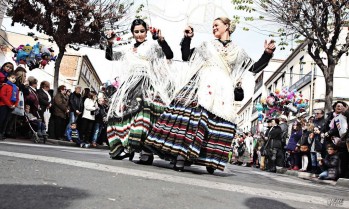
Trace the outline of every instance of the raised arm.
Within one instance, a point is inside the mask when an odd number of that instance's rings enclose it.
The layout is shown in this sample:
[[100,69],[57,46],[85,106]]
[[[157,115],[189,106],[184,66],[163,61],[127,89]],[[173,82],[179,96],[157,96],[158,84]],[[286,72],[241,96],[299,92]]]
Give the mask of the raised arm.
[[180,45],[181,45],[182,60],[185,61],[189,61],[190,58],[195,49],[194,48],[190,49],[191,40],[194,34],[193,32],[193,28],[192,28],[189,26],[188,25],[184,31],[184,38],[182,40]]
[[110,45],[108,41],[108,47],[107,45],[106,51],[105,58],[109,60],[119,60],[122,55],[122,53],[120,52],[113,52],[113,48],[111,43]]
[[172,59],[174,55],[173,56],[173,52],[168,44],[164,39],[162,40],[159,39],[158,42],[164,53],[166,57],[166,59]]
[[[256,62],[254,64],[249,70],[250,72],[257,73],[263,70],[268,64],[273,55],[273,53],[275,50],[275,45],[273,40],[272,40],[269,42],[265,41],[264,46],[265,50],[263,54],[260,59]],[[248,64],[247,62],[246,64]]]

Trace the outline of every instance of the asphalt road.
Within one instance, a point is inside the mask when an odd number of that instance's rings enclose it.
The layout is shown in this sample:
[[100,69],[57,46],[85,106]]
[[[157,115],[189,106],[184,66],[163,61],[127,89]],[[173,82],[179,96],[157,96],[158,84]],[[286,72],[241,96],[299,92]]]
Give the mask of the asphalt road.
[[165,161],[156,158],[153,166],[144,166],[135,164],[127,160],[118,161],[109,159],[107,150],[87,149],[26,143],[22,141],[8,140],[0,142],[0,209],[23,209],[27,208],[40,209],[62,209],[75,208],[88,209],[93,208],[100,209],[117,208],[128,209],[187,208],[214,209],[218,208],[259,209],[325,208],[349,208],[349,189],[316,183],[285,175],[262,172],[256,169],[229,165],[223,173],[219,171],[212,175],[208,174],[204,167],[196,166],[186,167],[186,172],[177,172],[171,169],[172,165]]

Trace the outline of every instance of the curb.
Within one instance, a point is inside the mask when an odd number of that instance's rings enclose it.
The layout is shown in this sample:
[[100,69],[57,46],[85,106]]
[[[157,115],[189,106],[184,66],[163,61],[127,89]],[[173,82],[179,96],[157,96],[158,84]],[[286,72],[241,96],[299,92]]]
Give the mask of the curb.
[[[77,147],[76,143],[67,141],[59,140],[51,139],[47,139],[47,142],[51,144],[54,144],[64,146]],[[92,148],[97,149],[102,149],[109,150],[109,147],[108,146],[100,145],[96,144],[98,145],[96,147],[92,147]]]
[[304,179],[321,184],[328,185],[344,187],[349,188],[349,179],[345,179],[341,178],[336,182],[337,181],[327,180],[322,180],[318,179],[316,174],[314,174],[306,172],[302,172],[291,170],[289,170],[285,168],[277,168],[277,173],[286,175],[293,176]]
[[339,186],[349,188],[349,179],[339,178],[337,181],[336,186]]

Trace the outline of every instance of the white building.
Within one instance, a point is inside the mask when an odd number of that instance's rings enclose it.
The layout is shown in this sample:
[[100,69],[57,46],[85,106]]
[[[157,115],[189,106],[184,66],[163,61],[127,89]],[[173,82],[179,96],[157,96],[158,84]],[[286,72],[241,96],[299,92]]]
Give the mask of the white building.
[[[244,85],[247,87],[244,87],[245,97],[240,108],[237,112],[238,118],[237,122],[237,126],[239,130],[244,132],[251,131],[255,133],[257,129],[258,119],[258,113],[254,107],[258,103],[262,96],[267,94],[266,90],[263,85],[270,77],[281,64],[282,64],[283,60],[277,59],[271,59],[267,67],[262,71],[255,75],[254,80],[250,81],[255,83],[253,88],[247,88],[253,85]],[[242,82],[245,83],[245,81]]]
[[[302,43],[295,49],[285,61],[277,60],[272,60],[267,68],[262,72],[256,75],[254,91],[254,95],[244,103],[238,113],[238,127],[242,130],[255,132],[262,131],[263,125],[258,122],[258,113],[254,106],[259,103],[261,98],[266,97],[277,89],[282,90],[285,86],[302,94],[304,99],[308,99],[310,104],[306,111],[309,116],[314,109],[324,109],[325,93],[325,79],[321,70],[317,66],[313,60],[307,52],[307,43]],[[349,79],[349,58],[347,55],[343,55],[335,69],[334,77],[333,100],[335,101],[339,100],[349,102],[349,97],[348,85]],[[274,72],[273,66],[278,66]]]

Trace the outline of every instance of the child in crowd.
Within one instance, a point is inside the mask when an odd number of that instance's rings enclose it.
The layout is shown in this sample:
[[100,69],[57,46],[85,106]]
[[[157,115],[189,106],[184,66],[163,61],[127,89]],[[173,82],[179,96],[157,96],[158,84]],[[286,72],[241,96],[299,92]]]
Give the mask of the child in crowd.
[[12,72],[11,72],[7,74],[7,79],[6,83],[3,84],[0,90],[0,140],[3,140],[3,137],[8,118],[9,118],[11,113],[13,110],[18,104],[19,98],[19,94],[18,87],[14,84],[16,80],[16,75]]
[[4,64],[3,65],[0,70],[0,86],[7,82],[7,78],[9,74],[9,73],[13,72],[14,68],[14,66],[11,62],[7,62]]
[[44,124],[41,119],[39,119],[36,117],[31,113],[30,112],[30,105],[25,105],[25,115],[28,119],[30,123],[30,124],[35,128],[33,129],[37,131],[37,135],[40,137],[47,137],[46,128],[45,122]]
[[340,162],[338,155],[337,156],[336,146],[332,144],[329,144],[327,147],[327,154],[325,158],[319,161],[319,164],[323,172],[320,174],[318,178],[324,180],[337,180],[339,176],[339,160]]
[[79,132],[77,129],[77,124],[76,122],[72,122],[70,126],[71,127],[67,129],[66,136],[68,141],[73,142],[74,142],[79,146],[83,148],[89,148],[90,146],[90,144],[85,143],[81,141],[80,137]]
[[308,137],[308,141],[310,146],[310,153],[312,169],[312,173],[317,173],[318,169],[318,165],[317,160],[318,154],[320,157],[320,152],[322,148],[321,145],[321,130],[320,132],[321,127],[315,125],[313,133],[313,137]]

